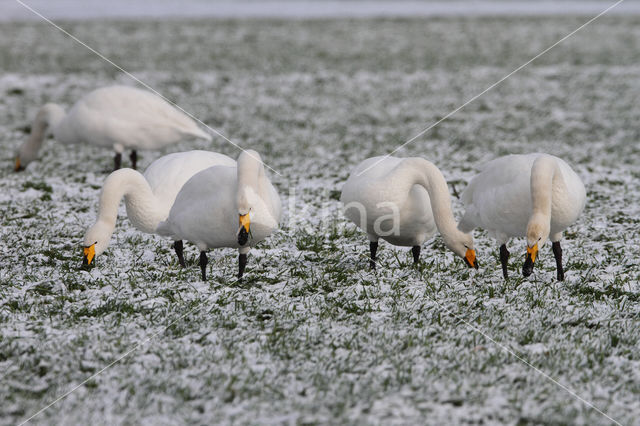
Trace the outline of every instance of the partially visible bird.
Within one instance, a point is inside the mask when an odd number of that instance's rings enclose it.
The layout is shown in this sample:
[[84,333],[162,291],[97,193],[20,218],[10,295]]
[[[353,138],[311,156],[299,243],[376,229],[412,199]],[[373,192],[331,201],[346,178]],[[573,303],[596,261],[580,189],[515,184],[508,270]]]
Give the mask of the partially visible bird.
[[115,151],[114,169],[120,169],[122,153],[125,149],[132,149],[130,157],[133,169],[137,166],[137,150],[153,150],[191,138],[211,140],[211,136],[201,130],[193,120],[160,97],[148,91],[126,86],[110,86],[91,91],[75,103],[67,113],[57,104],[49,103],[40,108],[32,125],[30,137],[17,150],[14,169],[19,172],[36,159],[46,136],[52,134],[56,141],[67,144],[82,144],[109,147]]

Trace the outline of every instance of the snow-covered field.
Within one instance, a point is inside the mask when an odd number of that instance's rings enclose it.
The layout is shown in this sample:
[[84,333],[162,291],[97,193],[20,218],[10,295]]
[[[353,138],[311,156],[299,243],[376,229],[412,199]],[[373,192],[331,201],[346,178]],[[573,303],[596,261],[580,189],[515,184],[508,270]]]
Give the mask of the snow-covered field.
[[[211,251],[208,283],[200,282],[196,248],[187,245],[189,268],[180,270],[168,241],[135,231],[123,213],[110,247],[91,272],[80,270],[82,233],[94,222],[98,192],[113,159],[108,150],[47,144],[39,160],[22,173],[12,173],[13,151],[26,137],[31,119],[40,104],[51,100],[69,105],[90,89],[115,82],[133,84],[129,78],[44,23],[0,23],[0,387],[0,424],[20,423],[126,353],[125,357],[31,420],[42,424],[210,424],[420,423],[609,424],[610,420],[559,385],[567,388],[622,424],[637,424],[640,413],[640,189],[640,107],[640,17],[604,17],[399,152],[435,161],[458,192],[483,162],[505,153],[544,151],[564,157],[584,179],[588,193],[587,209],[563,242],[567,281],[558,284],[550,247],[543,248],[533,276],[525,280],[519,275],[524,242],[512,241],[511,280],[502,280],[497,248],[484,232],[475,232],[480,271],[469,270],[436,238],[424,247],[421,266],[412,268],[410,252],[381,243],[379,271],[369,272],[367,238],[342,218],[337,198],[351,167],[367,157],[390,151],[587,20],[575,17],[447,18],[410,20],[75,22],[64,27],[239,144],[256,149],[281,176],[270,173],[282,196],[285,212],[284,228],[251,252],[245,282],[236,282],[237,255],[233,250]],[[235,147],[216,137],[213,144],[191,141],[164,151],[204,148],[238,156]],[[143,167],[164,153],[142,152]]]

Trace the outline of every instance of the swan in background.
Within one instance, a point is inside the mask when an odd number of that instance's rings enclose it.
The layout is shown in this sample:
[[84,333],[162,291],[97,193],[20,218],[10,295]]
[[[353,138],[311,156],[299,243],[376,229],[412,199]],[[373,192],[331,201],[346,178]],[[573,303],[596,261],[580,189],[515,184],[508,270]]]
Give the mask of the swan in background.
[[[143,174],[128,168],[117,170],[111,173],[104,182],[100,197],[97,222],[86,231],[84,238],[84,264],[90,266],[94,257],[103,253],[109,244],[111,236],[115,228],[120,201],[124,196],[128,218],[134,227],[145,233],[155,233],[159,223],[166,219],[179,191],[191,177],[202,170],[215,165],[235,166],[235,160],[222,154],[205,151],[196,150],[185,152],[173,153],[162,157],[152,163]],[[184,268],[183,248],[182,241],[175,241],[174,247],[180,263]]]
[[130,157],[134,170],[136,166],[138,149],[148,150],[159,149],[167,145],[189,138],[198,138],[211,140],[211,136],[199,128],[193,120],[158,96],[148,91],[126,86],[109,86],[92,91],[75,103],[67,114],[61,106],[51,103],[44,105],[38,112],[32,125],[30,137],[18,149],[15,161],[15,170],[19,171],[35,160],[46,136],[52,134],[57,141],[67,144],[87,144],[97,146],[112,147],[115,152],[114,170],[120,169],[122,152],[126,149],[132,149]]
[[451,209],[451,201],[446,181],[440,171],[432,162],[419,158],[373,157],[362,162],[354,170],[343,187],[341,199],[345,209],[345,216],[368,234],[370,245],[370,267],[374,270],[379,237],[394,245],[411,247],[415,264],[419,259],[421,245],[438,231],[442,235],[445,245],[464,260],[469,267],[478,268],[472,236],[458,230]]
[[256,151],[248,150],[241,153],[237,161],[237,166],[215,166],[202,171],[192,177],[180,191],[166,221],[158,225],[158,233],[176,240],[187,240],[195,244],[200,250],[200,265],[203,281],[206,281],[206,267],[208,262],[206,251],[211,248],[229,247],[239,249],[239,269],[238,278],[241,279],[244,272],[250,248],[267,237],[278,227],[281,216],[281,202],[276,190],[266,175],[260,155]]
[[564,230],[576,221],[585,206],[586,198],[585,188],[581,180],[568,164],[559,158],[545,154],[528,154],[526,155],[510,155],[498,158],[485,165],[481,173],[472,179],[462,195],[462,200],[466,207],[466,212],[458,227],[465,232],[470,232],[477,227],[485,228],[500,245],[500,258],[504,277],[508,278],[507,265],[509,254],[506,244],[511,237],[527,237],[527,251],[522,273],[526,277],[531,274],[538,251],[550,237],[557,268],[557,280],[564,281],[560,241]]

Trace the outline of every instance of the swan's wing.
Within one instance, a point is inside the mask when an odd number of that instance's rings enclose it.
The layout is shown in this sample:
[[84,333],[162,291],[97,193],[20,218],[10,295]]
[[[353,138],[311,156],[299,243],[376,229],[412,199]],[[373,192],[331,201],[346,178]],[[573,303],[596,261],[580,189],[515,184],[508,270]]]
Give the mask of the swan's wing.
[[530,183],[531,166],[534,159],[527,155],[510,155],[493,160],[482,167],[483,171],[474,177],[462,194],[462,200],[466,208],[465,214],[459,225],[460,229],[466,232],[479,226],[489,230],[502,230],[509,234],[519,232],[522,227],[522,222],[526,223],[531,210]]
[[201,171],[188,180],[179,192],[170,211],[168,220],[164,222],[158,232],[171,236],[175,239],[182,239],[210,247],[228,246],[235,241],[236,236],[238,215],[235,205],[236,177],[236,167],[214,166]]
[[382,177],[386,175],[398,165],[403,159],[393,157],[379,156],[366,159],[360,163],[354,168],[349,177],[343,186],[341,196],[341,202],[344,204],[357,200],[363,188],[370,184],[374,180]]
[[118,144],[145,149],[159,147],[189,137],[212,139],[209,135],[202,131],[192,119],[155,94],[147,91],[125,86],[113,86],[94,90],[78,101],[69,112],[69,118],[78,142],[87,142],[97,145],[111,145]]
[[481,172],[473,177],[461,195],[461,199],[466,206],[472,204],[489,193],[495,192],[495,188],[505,185],[509,185],[520,177],[523,172],[530,174],[530,170],[532,161],[527,161],[526,156],[518,155],[509,155],[492,160],[486,163],[480,168]]
[[165,204],[172,205],[174,202],[178,193],[187,181],[193,176],[199,172],[213,166],[219,165],[232,167],[236,165],[236,161],[222,154],[206,151],[194,150],[191,151],[169,154],[160,158],[152,163],[146,170],[144,175],[157,199]]
[[579,206],[579,212],[582,212],[586,202],[586,190],[583,181],[576,172],[572,169],[570,165],[560,158],[557,158],[560,170],[561,170],[563,178],[569,194],[574,197],[573,203]]
[[360,163],[352,172],[352,176],[354,175],[367,178],[368,179],[372,179],[383,176],[390,172],[394,168],[404,160],[404,159],[390,156],[378,156],[369,158]]
[[176,240],[175,236],[170,218],[168,218],[168,219],[160,223],[156,229],[156,234]]
[[467,209],[458,224],[458,229],[464,233],[468,233],[474,230],[479,225],[479,221],[475,209],[467,208]]
[[96,97],[86,103],[99,112],[110,112],[110,116],[129,123],[143,123],[148,126],[171,127],[188,135],[210,139],[212,138],[200,129],[192,119],[159,96],[148,91],[126,86],[115,86],[104,89],[103,93],[96,91]]
[[280,224],[282,211],[281,204],[281,200],[277,191],[273,185],[269,182],[269,189],[271,200],[273,212],[273,217],[279,225]]

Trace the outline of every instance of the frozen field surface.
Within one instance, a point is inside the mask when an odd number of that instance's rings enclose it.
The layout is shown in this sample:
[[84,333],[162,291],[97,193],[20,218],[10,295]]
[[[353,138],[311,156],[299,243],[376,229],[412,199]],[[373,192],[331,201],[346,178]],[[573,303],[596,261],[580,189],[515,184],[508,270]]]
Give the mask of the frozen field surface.
[[[405,20],[74,22],[62,26],[239,144],[261,152],[282,195],[285,217],[282,229],[251,252],[245,282],[236,282],[237,256],[234,250],[210,251],[209,282],[200,282],[196,248],[187,244],[188,269],[180,270],[168,240],[137,232],[126,219],[124,207],[110,247],[90,272],[80,270],[82,235],[95,220],[98,192],[112,163],[112,151],[47,142],[39,160],[22,173],[12,172],[14,150],[24,141],[37,108],[50,100],[68,106],[90,89],[115,82],[133,84],[129,78],[44,23],[0,24],[0,402],[0,424],[18,424],[128,352],[122,359],[34,418],[34,424],[309,424],[324,423],[347,424],[611,424],[610,420],[557,384],[562,384],[621,424],[638,424],[640,413],[640,107],[640,17],[605,16],[399,152],[402,156],[419,155],[437,163],[454,189],[461,191],[483,162],[508,153],[545,151],[565,158],[584,180],[588,191],[587,208],[563,241],[567,281],[558,284],[550,246],[543,248],[533,276],[524,280],[520,274],[524,241],[511,241],[511,279],[503,281],[496,246],[483,231],[475,233],[480,269],[471,271],[436,238],[424,245],[420,267],[412,268],[410,251],[381,243],[379,271],[369,272],[367,238],[342,218],[337,198],[350,169],[362,159],[390,151],[580,25],[586,18],[444,18]],[[188,142],[161,152],[141,152],[143,167],[167,152],[203,148],[238,156],[238,150],[218,137],[213,143]],[[522,359],[554,379],[555,383],[524,363]],[[460,202],[454,198],[454,212],[461,214]]]

